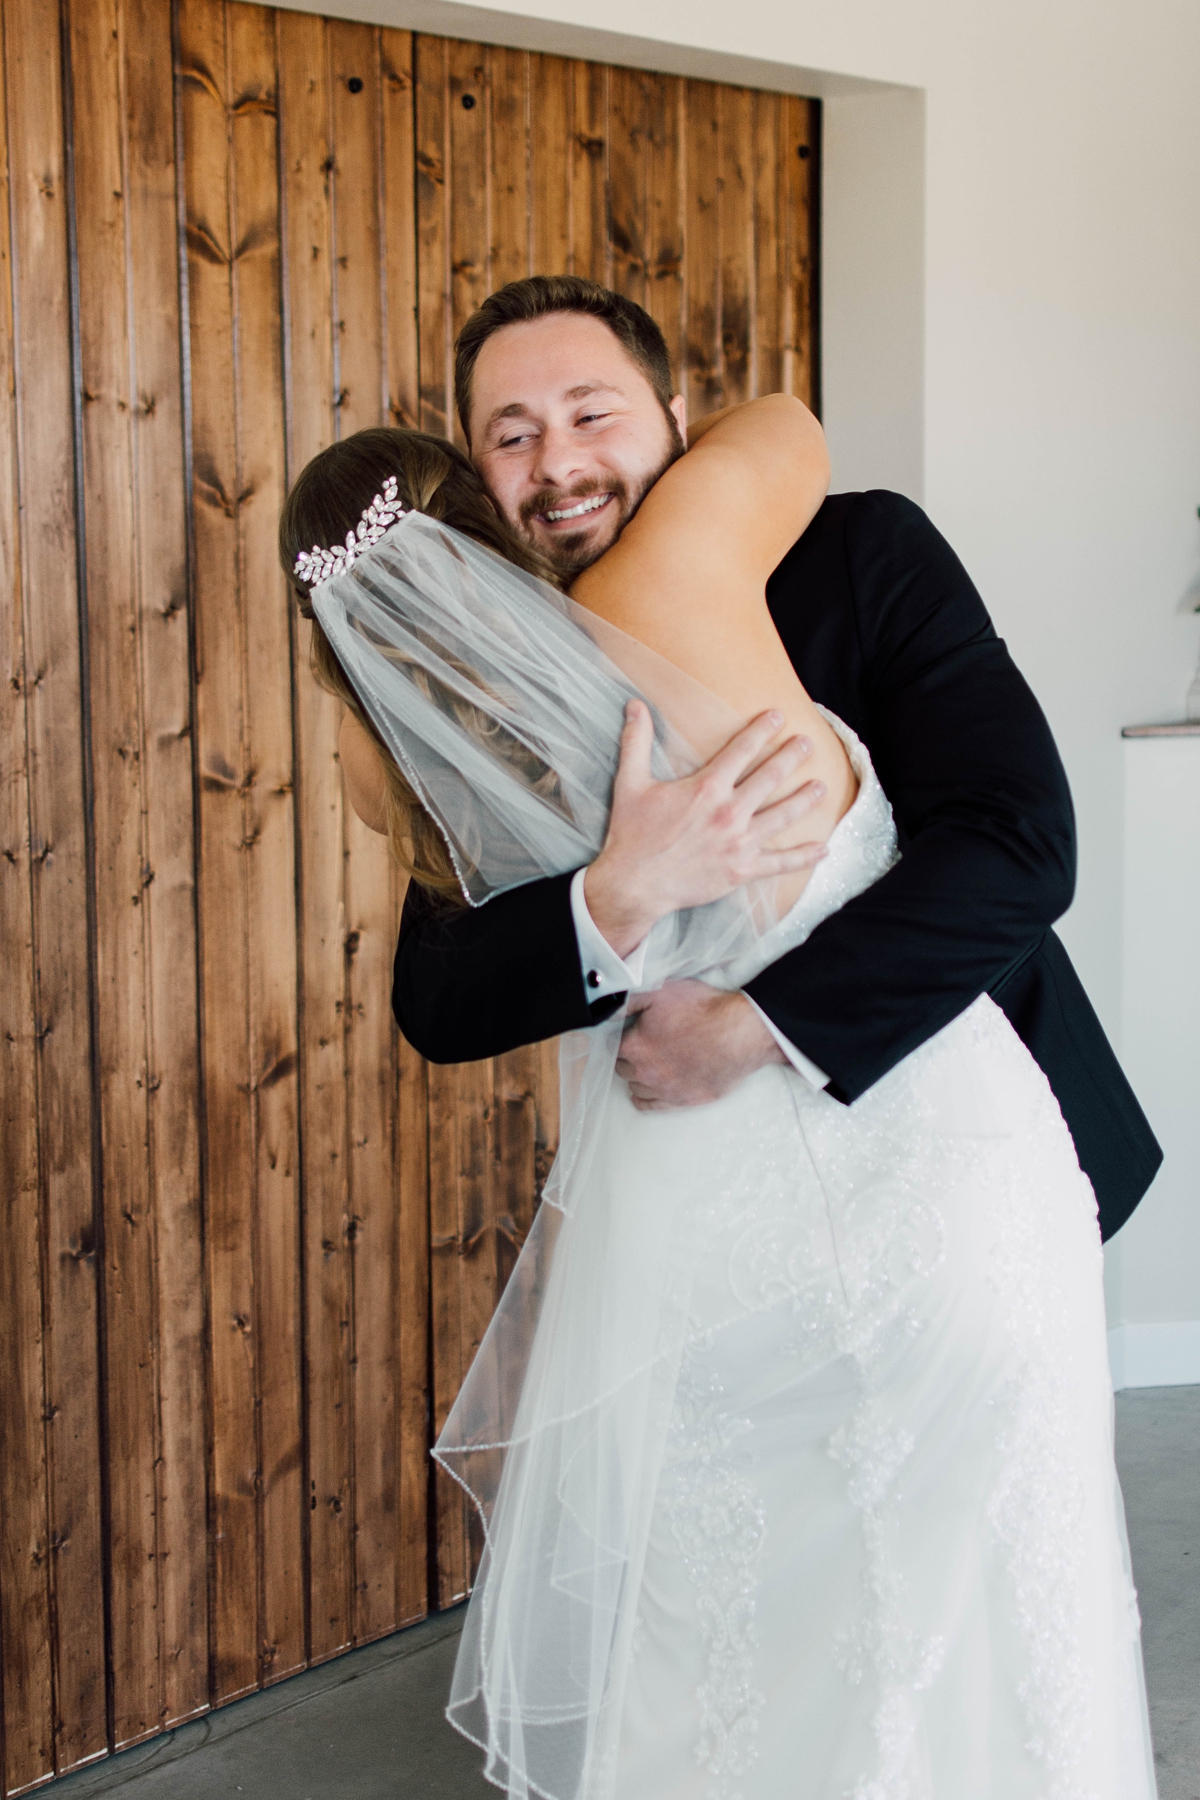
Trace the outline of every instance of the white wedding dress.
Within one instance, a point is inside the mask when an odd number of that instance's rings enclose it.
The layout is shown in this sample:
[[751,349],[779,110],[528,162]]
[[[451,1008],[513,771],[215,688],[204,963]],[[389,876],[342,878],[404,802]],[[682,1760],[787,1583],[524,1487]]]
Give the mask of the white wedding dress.
[[[703,1238],[640,1583],[619,1734],[615,1794],[633,1800],[1142,1800],[1155,1792],[1135,1603],[1114,1461],[1100,1250],[1094,1199],[1047,1081],[998,1008],[985,996],[848,1108],[781,1068],[763,1069],[720,1102],[694,1113],[637,1114],[617,1084],[609,1124],[634,1182],[640,1165],[693,1164],[702,1137],[707,1180],[686,1212]],[[764,965],[890,866],[896,844],[889,808],[861,746],[845,730],[861,791],[797,907],[759,947]]]
[[[1095,1201],[1048,1083],[1002,1014],[985,996],[848,1107],[773,1065],[708,1107],[639,1114],[613,1071],[621,1020],[563,1040],[563,1147],[539,1215],[434,1454],[480,1506],[486,1548],[463,1632],[448,1717],[486,1750],[488,1777],[511,1795],[566,1800],[1152,1800],[1155,1786],[1133,1590],[1117,1478]],[[635,682],[681,730],[711,702],[670,669],[448,527],[410,513],[352,567],[313,594],[319,617],[382,735],[444,832],[466,896],[478,904],[506,886],[590,861],[603,835],[624,701]],[[686,973],[736,988],[888,871],[897,851],[891,812],[862,745],[836,719],[860,788],[799,901],[780,922],[751,894],[661,922],[647,944],[647,986]],[[666,772],[684,766],[661,725]]]

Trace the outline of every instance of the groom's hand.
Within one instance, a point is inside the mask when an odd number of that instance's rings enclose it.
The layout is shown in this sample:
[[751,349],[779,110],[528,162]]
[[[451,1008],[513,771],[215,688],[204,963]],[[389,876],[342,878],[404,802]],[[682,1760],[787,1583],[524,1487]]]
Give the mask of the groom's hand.
[[628,1084],[632,1100],[637,1110],[658,1110],[704,1104],[720,1098],[753,1071],[769,1063],[786,1063],[785,1056],[750,1002],[739,992],[718,991],[698,980],[682,980],[632,1000],[616,1069]]
[[810,869],[825,853],[823,844],[807,843],[783,851],[771,847],[781,834],[809,813],[825,795],[824,784],[812,780],[781,801],[771,799],[811,752],[811,743],[796,735],[759,762],[784,723],[781,714],[768,711],[750,722],[714,757],[689,777],[658,782],[651,773],[654,722],[643,701],[628,703],[607,835],[603,848],[584,876],[584,895],[592,921],[619,956],[625,957],[640,944],[657,920],[673,912],[711,903],[756,880]]

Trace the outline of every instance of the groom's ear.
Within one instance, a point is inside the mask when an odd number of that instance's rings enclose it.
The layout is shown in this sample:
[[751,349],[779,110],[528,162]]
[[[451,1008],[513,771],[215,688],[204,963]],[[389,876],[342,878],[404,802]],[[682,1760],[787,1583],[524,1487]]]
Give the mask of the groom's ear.
[[683,394],[675,394],[669,403],[669,409],[676,421],[680,436],[686,445],[687,439],[687,410],[686,399]]

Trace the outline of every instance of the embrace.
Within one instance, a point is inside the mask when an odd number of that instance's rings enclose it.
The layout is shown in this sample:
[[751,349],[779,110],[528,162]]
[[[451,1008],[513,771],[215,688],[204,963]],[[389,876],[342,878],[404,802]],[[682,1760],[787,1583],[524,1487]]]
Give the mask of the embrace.
[[1134,1596],[1114,1464],[1100,1250],[1150,1184],[1160,1153],[1052,927],[1073,894],[1071,797],[1047,724],[956,557],[916,505],[888,492],[831,496],[821,427],[798,400],[777,394],[686,424],[660,331],[637,305],[577,277],[535,277],[489,297],[457,342],[456,397],[471,456],[418,432],[379,427],[332,445],[299,475],[280,522],[280,554],[313,626],[313,671],[346,705],[340,753],[350,801],[412,874],[395,962],[394,1009],[402,1032],[430,1059],[458,1062],[561,1036],[562,1147],[537,1220],[434,1454],[479,1505],[486,1545],[459,1652],[448,1716],[485,1751],[487,1777],[514,1796],[604,1800],[1150,1800],[1155,1791]]

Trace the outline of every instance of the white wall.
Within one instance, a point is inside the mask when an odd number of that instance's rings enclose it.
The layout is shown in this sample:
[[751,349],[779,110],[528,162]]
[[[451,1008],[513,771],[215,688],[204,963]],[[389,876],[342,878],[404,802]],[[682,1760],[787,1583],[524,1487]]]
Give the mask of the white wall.
[[1166,1157],[1153,1192],[1112,1246],[1109,1255],[1110,1346],[1118,1385],[1142,1386],[1176,1380],[1200,1383],[1200,1084],[1200,937],[1196,905],[1200,891],[1200,736],[1125,740],[1124,1018],[1123,1047],[1127,1071],[1142,1093]]
[[[466,8],[444,0],[301,0],[311,9],[824,95],[826,99],[825,367],[827,423],[838,485],[893,485],[919,497],[962,556],[1049,714],[1071,776],[1080,823],[1080,891],[1063,933],[1106,1026],[1121,1041],[1123,851],[1121,724],[1180,716],[1200,637],[1187,597],[1200,574],[1200,8],[1186,0],[739,0],[609,0],[601,15],[582,0],[524,0],[521,19],[484,2]],[[1109,1299],[1144,1308],[1147,1281],[1122,1283],[1115,1271]]]

